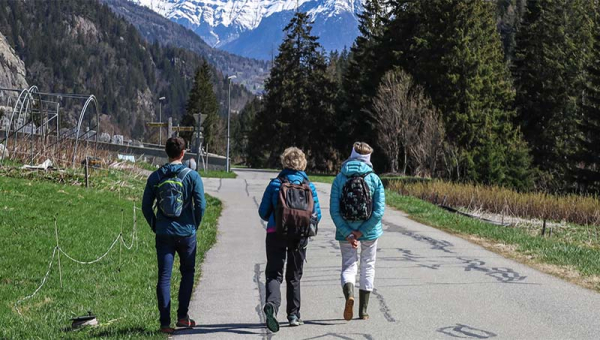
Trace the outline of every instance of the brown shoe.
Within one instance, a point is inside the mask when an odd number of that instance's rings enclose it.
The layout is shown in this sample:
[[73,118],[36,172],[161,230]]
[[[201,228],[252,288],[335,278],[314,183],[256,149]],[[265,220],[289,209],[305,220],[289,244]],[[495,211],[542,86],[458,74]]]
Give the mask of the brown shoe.
[[161,326],[159,330],[162,333],[169,334],[173,334],[175,331],[175,329],[170,327],[171,326]]
[[187,317],[179,319],[176,324],[177,328],[178,327],[190,328],[195,327],[196,324],[194,320],[189,318],[189,316],[187,316]]

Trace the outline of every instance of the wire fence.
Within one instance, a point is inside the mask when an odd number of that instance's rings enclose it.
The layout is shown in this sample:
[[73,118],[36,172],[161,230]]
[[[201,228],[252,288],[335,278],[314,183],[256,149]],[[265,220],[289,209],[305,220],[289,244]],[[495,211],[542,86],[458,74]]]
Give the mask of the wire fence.
[[85,261],[85,260],[78,259],[68,254],[60,245],[59,230],[56,216],[54,220],[56,240],[56,245],[53,249],[52,254],[48,263],[48,269],[40,283],[40,284],[31,294],[24,297],[15,302],[14,306],[17,312],[21,317],[23,315],[19,307],[24,301],[34,298],[46,283],[51,273],[55,259],[57,260],[61,287],[63,286],[62,277],[62,268],[60,260],[61,259],[60,254],[64,255],[69,260],[81,265],[91,265],[99,262],[103,259],[119,244],[119,268],[121,267],[122,261],[122,247],[128,250],[137,250],[138,242],[137,215],[137,211],[142,210],[134,204],[133,207],[133,225],[131,235],[131,240],[129,246],[125,241],[123,233],[124,219],[124,211],[121,211],[122,214],[120,232],[105,252],[100,256],[92,260]]

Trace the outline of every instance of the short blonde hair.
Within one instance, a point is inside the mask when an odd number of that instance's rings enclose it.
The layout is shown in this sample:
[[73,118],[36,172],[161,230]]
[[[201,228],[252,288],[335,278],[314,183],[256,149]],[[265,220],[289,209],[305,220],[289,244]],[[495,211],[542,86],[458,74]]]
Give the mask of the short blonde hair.
[[304,171],[306,169],[307,163],[305,155],[303,151],[296,147],[289,147],[284,150],[280,157],[281,163],[284,168],[300,171]]
[[360,142],[355,142],[353,146],[354,149],[358,154],[365,155],[371,154],[373,151],[372,147],[367,144],[368,143]]

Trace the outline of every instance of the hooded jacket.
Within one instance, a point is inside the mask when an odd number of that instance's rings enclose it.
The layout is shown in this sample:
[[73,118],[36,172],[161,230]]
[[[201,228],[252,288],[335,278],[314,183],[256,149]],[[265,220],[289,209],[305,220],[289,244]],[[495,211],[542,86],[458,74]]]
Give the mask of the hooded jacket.
[[[272,233],[276,231],[275,213],[274,212],[277,204],[281,182],[278,178],[275,178],[270,182],[265,191],[259,208],[259,216],[265,221],[267,221],[267,233]],[[305,180],[309,181],[309,179],[305,172],[288,169],[284,169],[277,177],[286,177],[291,183],[300,184]],[[309,186],[312,192],[314,203],[314,212],[317,214],[317,218],[320,222],[321,216],[321,211],[316,189],[313,183],[309,182]]]
[[163,166],[154,172],[148,177],[146,186],[144,191],[142,205],[142,210],[145,218],[152,229],[158,235],[170,235],[187,237],[195,235],[200,224],[206,208],[206,202],[204,194],[203,184],[200,176],[197,172],[192,170],[187,174],[182,183],[184,188],[183,196],[184,200],[184,208],[179,217],[175,218],[167,217],[158,208],[156,214],[154,211],[154,203],[157,197],[155,187],[163,177],[175,175],[187,167],[185,165],[176,163],[170,163]]
[[[383,185],[379,177],[373,172],[373,168],[364,162],[356,160],[348,160],[342,166],[341,171],[334,180],[332,187],[330,198],[330,213],[336,227],[336,240],[341,241],[345,241],[352,231],[359,231],[363,234],[358,240],[365,241],[370,241],[379,238],[383,232],[381,221],[385,210],[385,193]],[[372,216],[368,220],[362,221],[346,221],[342,216],[340,210],[340,203],[342,192],[342,188],[350,176],[355,175],[363,175],[371,171],[364,179],[369,188],[373,204]]]

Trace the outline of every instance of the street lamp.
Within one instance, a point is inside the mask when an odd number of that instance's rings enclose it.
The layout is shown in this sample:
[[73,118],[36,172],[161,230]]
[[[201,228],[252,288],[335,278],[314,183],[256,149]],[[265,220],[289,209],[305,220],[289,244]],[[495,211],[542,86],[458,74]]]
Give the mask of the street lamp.
[[[164,96],[159,98],[159,123],[162,123],[162,100],[163,102],[166,98]],[[162,145],[162,126],[159,126],[159,145]]]
[[229,82],[228,87],[228,107],[227,134],[227,144],[226,165],[226,171],[230,173],[230,114],[231,110],[230,105],[231,80],[232,79],[237,78],[237,76],[236,75],[232,75],[227,78]]

